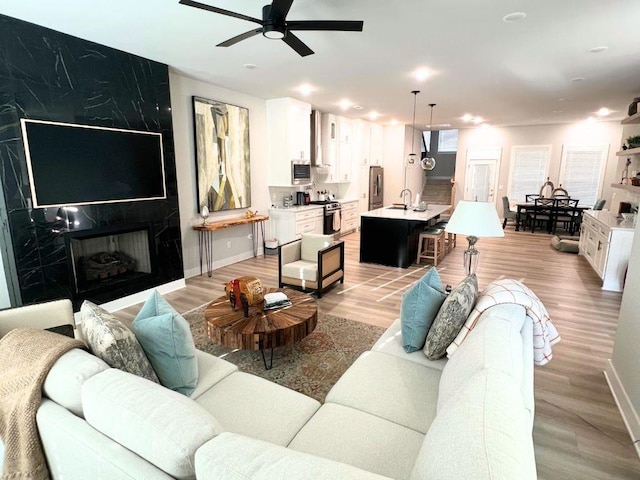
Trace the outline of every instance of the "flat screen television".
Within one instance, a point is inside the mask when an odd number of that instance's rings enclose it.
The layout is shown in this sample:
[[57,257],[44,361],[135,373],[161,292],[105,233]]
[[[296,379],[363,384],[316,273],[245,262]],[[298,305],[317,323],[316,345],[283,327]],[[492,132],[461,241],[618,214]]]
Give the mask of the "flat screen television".
[[166,198],[164,162],[161,133],[128,130],[28,119],[20,119],[34,208],[160,199]]

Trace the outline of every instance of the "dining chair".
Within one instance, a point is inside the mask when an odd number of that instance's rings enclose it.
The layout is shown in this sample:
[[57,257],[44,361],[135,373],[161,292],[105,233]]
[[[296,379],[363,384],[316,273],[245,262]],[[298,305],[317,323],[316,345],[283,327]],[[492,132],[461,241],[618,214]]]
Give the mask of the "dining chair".
[[556,204],[555,208],[556,212],[553,228],[554,234],[559,224],[562,225],[563,230],[567,231],[571,235],[573,236],[575,232],[579,230],[579,228],[582,216],[582,210],[577,207],[579,200],[577,199],[556,199]]
[[508,196],[504,196],[502,197],[503,209],[503,213],[504,219],[502,227],[504,229],[506,226],[508,219],[516,221],[517,213],[510,208]]
[[540,197],[535,199],[533,209],[527,212],[527,218],[530,224],[532,233],[534,233],[536,226],[546,225],[547,232],[551,231],[553,217],[556,200],[552,198],[544,198]]

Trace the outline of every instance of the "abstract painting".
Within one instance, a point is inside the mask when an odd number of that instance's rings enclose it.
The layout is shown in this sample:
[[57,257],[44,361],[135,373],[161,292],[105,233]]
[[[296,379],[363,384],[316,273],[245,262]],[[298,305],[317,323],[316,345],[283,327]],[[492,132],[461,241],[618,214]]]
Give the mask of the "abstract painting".
[[198,201],[199,209],[206,205],[210,212],[251,207],[251,197],[249,131],[249,112],[246,108],[193,96],[196,152],[196,166],[198,189]]

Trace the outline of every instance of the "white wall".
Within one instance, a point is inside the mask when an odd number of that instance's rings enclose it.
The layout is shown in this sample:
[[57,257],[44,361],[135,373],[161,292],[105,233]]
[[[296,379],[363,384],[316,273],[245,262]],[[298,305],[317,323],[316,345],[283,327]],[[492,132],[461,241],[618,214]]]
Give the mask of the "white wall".
[[[198,215],[192,96],[198,96],[248,108],[249,112],[250,153],[251,169],[251,210],[266,214],[270,205],[267,178],[266,100],[185,77],[170,70],[170,85],[180,211],[185,278],[200,274],[198,235],[191,227],[202,220]],[[214,268],[218,268],[253,256],[253,243],[248,237],[252,230],[250,225],[217,230],[213,233],[214,243]],[[242,216],[247,208],[214,213],[209,217],[208,222]]]
[[640,297],[638,293],[640,289],[640,222],[637,222],[627,273],[614,345],[613,353],[607,372],[607,378],[637,449],[640,455],[640,348],[640,321],[638,315],[640,308]]
[[550,180],[557,186],[559,182],[562,148],[564,144],[583,145],[609,144],[609,151],[603,183],[604,187],[600,195],[607,199],[607,206],[611,205],[612,191],[610,184],[619,181],[620,159],[614,155],[621,147],[622,126],[617,122],[599,122],[589,123],[583,123],[513,127],[482,127],[459,130],[458,153],[456,163],[456,199],[463,199],[467,152],[468,148],[483,148],[498,147],[502,148],[502,154],[498,186],[496,193],[496,203],[501,205],[501,197],[507,195],[512,147],[519,145],[551,145],[549,172]]
[[[424,172],[419,165],[421,132],[416,129],[414,140],[414,148],[411,147],[412,139],[412,127],[405,125],[384,126],[383,151],[384,183],[384,204],[401,203],[400,193],[404,187],[404,169],[406,164],[406,187],[412,191],[411,204],[414,200],[416,193],[421,192],[424,176]],[[411,152],[416,153],[417,161],[412,165],[407,165],[407,158]]]

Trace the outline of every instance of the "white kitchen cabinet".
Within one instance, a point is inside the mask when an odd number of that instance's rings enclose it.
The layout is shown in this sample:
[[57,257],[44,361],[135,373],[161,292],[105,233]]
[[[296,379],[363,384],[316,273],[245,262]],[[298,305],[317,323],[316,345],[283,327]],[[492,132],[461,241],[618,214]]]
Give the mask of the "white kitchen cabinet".
[[341,235],[347,234],[357,230],[358,226],[358,200],[346,202],[341,202],[342,210],[342,218]]
[[383,143],[384,131],[382,126],[377,124],[372,124],[371,127],[370,139],[370,143],[369,164],[381,166],[382,165]]
[[278,241],[280,245],[287,243],[301,237],[302,233],[323,233],[323,217],[324,211],[322,206],[310,206],[308,207],[273,209],[268,210],[271,224],[271,233]]
[[310,123],[311,105],[289,97],[267,100],[267,139],[269,182],[269,186],[291,186],[291,160],[310,160]]
[[337,123],[336,116],[332,114],[322,113],[321,116],[321,142],[323,154],[323,165],[329,167],[336,165],[337,155],[337,143],[338,145]]
[[585,258],[603,281],[602,289],[620,292],[623,290],[624,283],[634,232],[634,226],[625,222],[621,222],[615,215],[608,211],[586,211],[583,215],[579,245],[579,251]]

